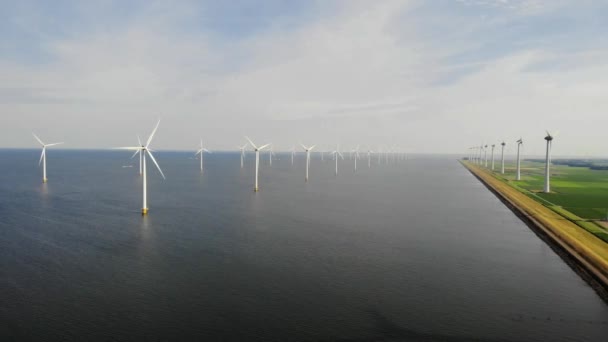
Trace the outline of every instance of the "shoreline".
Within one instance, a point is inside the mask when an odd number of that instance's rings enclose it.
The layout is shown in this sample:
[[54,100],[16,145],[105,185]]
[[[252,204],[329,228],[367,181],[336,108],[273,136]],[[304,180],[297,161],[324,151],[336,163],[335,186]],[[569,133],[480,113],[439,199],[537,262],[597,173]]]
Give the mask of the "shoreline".
[[608,304],[608,244],[592,234],[519,191],[507,183],[495,177],[491,171],[464,161],[460,161],[462,165],[478,179],[544,241],[578,274],[593,288],[604,301]]

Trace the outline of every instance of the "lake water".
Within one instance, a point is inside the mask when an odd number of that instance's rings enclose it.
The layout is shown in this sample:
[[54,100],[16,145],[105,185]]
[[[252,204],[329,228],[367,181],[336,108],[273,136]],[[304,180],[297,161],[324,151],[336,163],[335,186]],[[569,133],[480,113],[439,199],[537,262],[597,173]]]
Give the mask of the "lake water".
[[313,153],[309,183],[304,183],[304,156],[299,154],[293,167],[287,155],[279,155],[269,167],[266,154],[261,158],[260,193],[253,193],[253,154],[248,154],[242,171],[237,152],[205,155],[206,172],[202,175],[192,153],[158,151],[155,155],[167,177],[164,181],[148,163],[149,217],[141,217],[141,180],[136,162],[128,152],[48,150],[48,184],[42,184],[38,150],[0,150],[0,340],[123,341],[139,340],[234,341],[606,341],[608,337],[608,305],[537,236],[453,158],[423,156],[388,165],[360,161],[355,174],[352,160],[340,161],[340,176],[333,176],[334,163]]

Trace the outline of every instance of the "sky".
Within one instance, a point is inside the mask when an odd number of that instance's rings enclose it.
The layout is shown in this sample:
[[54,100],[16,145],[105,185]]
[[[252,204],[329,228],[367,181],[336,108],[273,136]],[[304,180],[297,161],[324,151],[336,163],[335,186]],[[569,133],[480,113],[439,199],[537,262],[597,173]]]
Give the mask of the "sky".
[[247,134],[256,144],[273,143],[276,150],[286,150],[301,143],[332,151],[338,142],[344,151],[359,146],[376,150],[391,147],[409,153],[466,153],[469,147],[507,141],[507,154],[516,152],[515,139],[523,138],[525,155],[543,155],[545,130],[560,131],[553,143],[554,155],[608,157],[608,1],[569,0],[489,0],[333,1],[329,0],[135,1],[0,1],[0,148],[36,148],[33,131],[46,142],[66,141],[65,148],[106,148],[135,145],[139,134],[144,140],[160,118],[160,127],[151,147],[158,150],[195,150],[202,138],[207,148],[214,150],[236,149]]

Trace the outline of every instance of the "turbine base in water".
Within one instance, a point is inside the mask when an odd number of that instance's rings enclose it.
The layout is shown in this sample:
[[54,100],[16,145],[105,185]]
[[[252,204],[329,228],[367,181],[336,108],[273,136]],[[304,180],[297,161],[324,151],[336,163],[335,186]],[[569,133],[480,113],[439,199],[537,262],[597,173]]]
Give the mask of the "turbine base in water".
[[147,208],[142,208],[142,215],[146,215],[148,214],[148,210],[150,209]]
[[47,183],[48,181],[48,179],[47,178],[43,178],[43,183]]
[[255,187],[254,190],[254,192],[259,192],[259,188]]

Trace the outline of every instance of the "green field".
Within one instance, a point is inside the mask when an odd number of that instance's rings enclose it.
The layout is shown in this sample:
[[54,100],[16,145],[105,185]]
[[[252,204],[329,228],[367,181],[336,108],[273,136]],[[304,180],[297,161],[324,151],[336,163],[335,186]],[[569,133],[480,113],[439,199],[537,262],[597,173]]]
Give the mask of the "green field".
[[507,180],[513,185],[532,192],[542,200],[549,202],[544,204],[559,206],[583,219],[606,220],[608,211],[608,170],[594,170],[584,167],[574,167],[559,165],[551,165],[551,193],[547,194],[542,192],[544,181],[544,163],[524,161],[521,167],[521,181],[515,181],[515,163],[505,163],[505,174],[500,176],[497,162],[495,171],[497,175]]

